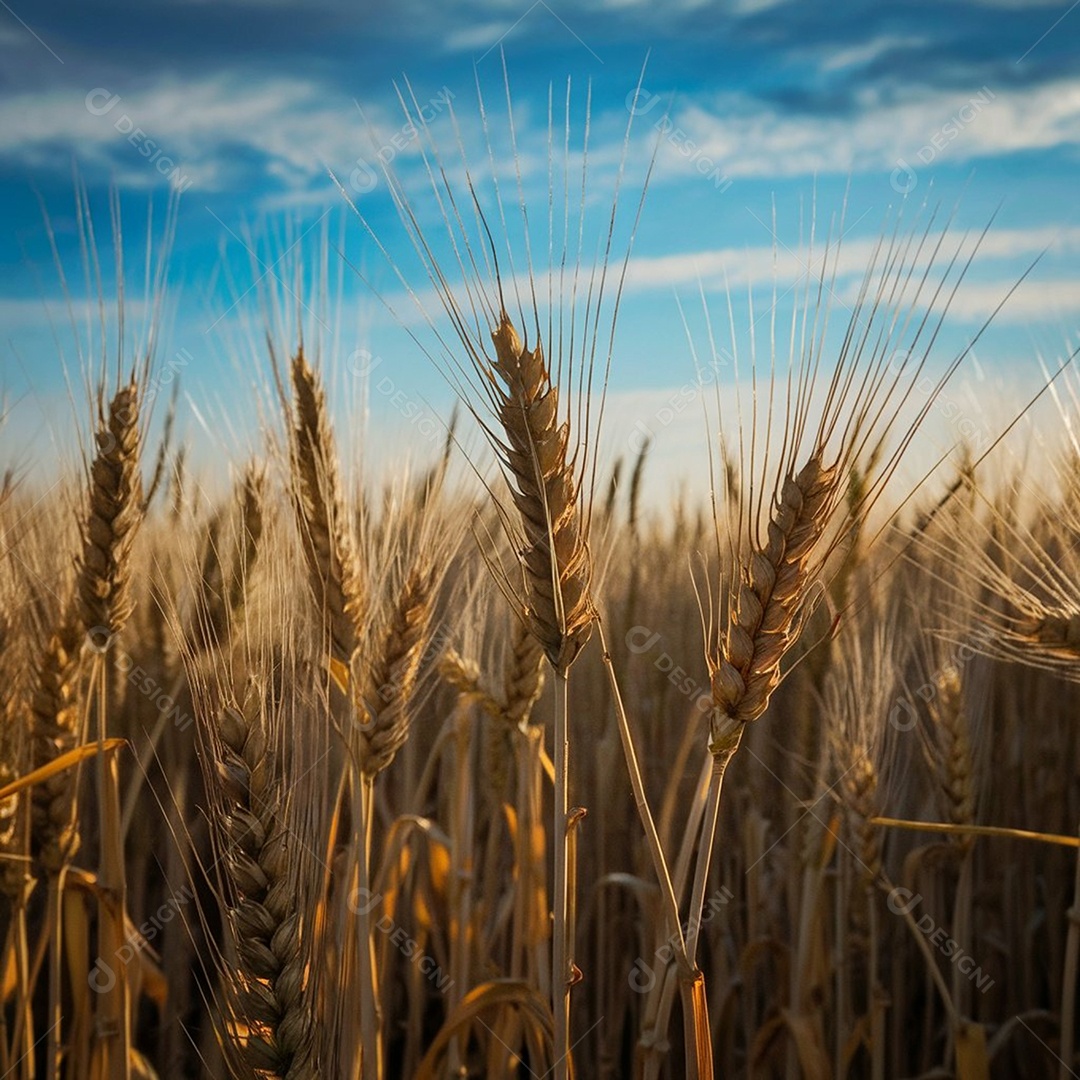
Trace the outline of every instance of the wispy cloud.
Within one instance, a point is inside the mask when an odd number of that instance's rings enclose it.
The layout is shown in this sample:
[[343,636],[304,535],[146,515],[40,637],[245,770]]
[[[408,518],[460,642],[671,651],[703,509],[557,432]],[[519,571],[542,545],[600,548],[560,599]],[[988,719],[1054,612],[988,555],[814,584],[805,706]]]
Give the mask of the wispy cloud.
[[916,36],[885,35],[864,43],[860,43],[846,48],[820,50],[820,69],[827,73],[866,65],[886,53],[902,49],[913,49],[925,46],[928,40],[924,37]]
[[915,165],[938,164],[961,165],[972,160],[1031,150],[1045,150],[1080,146],[1080,79],[1070,78],[1030,87],[972,86],[967,92],[912,90],[899,100],[881,100],[881,95],[867,91],[858,108],[848,115],[796,114],[739,93],[676,102],[661,145],[660,165],[664,176],[685,177],[688,166],[706,157],[729,178],[791,177],[892,169],[901,158]]
[[142,149],[150,139],[200,190],[217,190],[234,181],[252,163],[282,188],[297,190],[324,176],[327,167],[346,168],[360,155],[372,156],[371,146],[389,145],[400,158],[417,153],[416,139],[397,136],[404,120],[375,105],[361,115],[356,102],[313,81],[282,77],[247,79],[232,73],[187,80],[165,77],[142,89],[115,95],[111,86],[75,88],[43,94],[24,93],[0,98],[0,158],[35,168],[69,167],[54,154],[58,145],[72,147],[84,169],[104,168],[128,185],[143,186],[155,180]]
[[[637,290],[699,285],[711,289],[733,286],[776,284],[783,286],[810,275],[816,277],[822,273],[823,262],[840,277],[861,276],[871,264],[879,244],[876,236],[846,240],[825,255],[821,248],[811,257],[806,249],[769,245],[703,249],[697,251],[665,255],[633,257],[628,268],[627,287]],[[1013,229],[991,230],[980,243],[975,266],[983,266],[991,260],[1008,260],[1012,262],[1033,258],[1048,248],[1060,252],[1080,250],[1080,227],[1063,228]],[[941,235],[934,233],[927,236],[926,250],[932,248]]]

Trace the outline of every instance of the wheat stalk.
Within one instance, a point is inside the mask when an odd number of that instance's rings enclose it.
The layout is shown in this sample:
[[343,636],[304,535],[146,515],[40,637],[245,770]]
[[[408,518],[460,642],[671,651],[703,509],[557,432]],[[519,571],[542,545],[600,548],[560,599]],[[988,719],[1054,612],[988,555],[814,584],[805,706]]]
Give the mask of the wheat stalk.
[[[5,971],[11,972],[14,1029],[9,1039],[5,1023],[0,1034],[0,1067],[24,1080],[30,1080],[33,1069],[30,1063],[36,1047],[31,970],[28,907],[36,882],[32,874],[33,792],[21,792],[0,801],[0,919],[4,924],[4,943],[0,956]],[[5,785],[24,773],[33,758],[34,717],[25,710],[19,628],[11,614],[17,594],[11,592],[7,560],[0,561],[0,603],[4,604],[0,619],[0,770]]]
[[[134,374],[111,400],[106,414],[99,392],[95,455],[90,470],[90,498],[77,579],[81,621],[98,648],[90,678],[90,696],[96,695],[98,740],[102,748],[107,734],[108,669],[104,657],[115,636],[121,632],[135,607],[131,586],[134,541],[144,515],[141,478],[140,393]],[[101,957],[120,957],[126,940],[126,878],[119,790],[119,770],[114,754],[97,753],[99,829],[99,948]],[[131,1015],[126,965],[121,965],[120,977],[101,996],[101,1017],[95,1054],[111,1080],[127,1080],[131,1066]],[[52,974],[57,977],[58,954],[54,959]]]
[[489,372],[495,393],[495,408],[506,440],[496,442],[520,518],[523,540],[519,553],[523,574],[526,621],[556,674],[554,838],[556,852],[554,882],[555,922],[553,938],[552,988],[555,1023],[556,1080],[563,1078],[568,1067],[572,943],[567,938],[571,904],[568,844],[568,671],[591,633],[595,612],[589,593],[591,562],[584,536],[577,480],[568,454],[569,424],[558,416],[558,390],[552,383],[539,341],[531,350],[522,342],[504,310],[492,335],[496,353]]
[[[885,1080],[885,992],[880,983],[880,915],[877,898],[883,874],[883,846],[880,828],[874,823],[884,797],[883,768],[888,761],[888,746],[881,720],[887,713],[897,670],[895,651],[888,643],[885,627],[898,624],[894,612],[880,611],[870,605],[835,639],[837,662],[826,674],[823,705],[828,723],[828,744],[844,808],[852,846],[841,850],[855,861],[863,902],[852,907],[848,917],[855,933],[845,952],[847,961],[837,973],[837,993],[846,1001],[849,991],[851,964],[865,959],[866,995],[863,1006],[870,1023],[870,1075],[876,1080]],[[835,1059],[837,1072],[843,1072],[846,1011],[842,1000],[837,1006]]]
[[[914,397],[936,335],[935,322],[938,329],[969,264],[959,260],[963,239],[934,286],[930,281],[941,243],[920,263],[929,225],[920,242],[884,241],[875,249],[837,357],[821,393],[816,383],[823,366],[827,315],[821,311],[828,269],[837,252],[827,247],[816,291],[808,278],[800,313],[792,321],[787,380],[777,375],[777,357],[771,357],[766,391],[759,387],[756,366],[749,422],[744,416],[738,389],[733,403],[724,401],[717,385],[715,409],[720,423],[719,445],[728,496],[721,512],[715,461],[711,463],[717,564],[731,573],[710,600],[705,641],[713,707],[709,720],[709,746],[712,762],[691,897],[686,951],[692,965],[717,825],[723,779],[748,725],[762,716],[782,678],[781,666],[811,609],[816,584],[840,543],[856,536],[944,386],[971,347],[956,355],[937,382],[930,381],[924,397]],[[883,463],[873,480],[861,483],[842,523],[835,520],[848,492],[847,476],[863,456]],[[734,403],[738,417],[739,470],[732,485],[723,417]],[[946,301],[917,323],[912,342],[897,365],[896,350],[924,299],[924,290]],[[903,431],[888,453],[882,449],[904,414]],[[670,1004],[664,1006],[654,1031],[666,1026]],[[771,424],[782,419],[777,449]],[[723,626],[715,630],[717,611]],[[766,431],[756,428],[763,417]]]
[[[497,253],[463,154],[478,237],[471,238],[419,104],[409,86],[411,105],[400,99],[431,152],[424,155],[430,186],[442,213],[454,256],[465,279],[461,295],[455,293],[399,182],[387,169],[387,183],[402,221],[468,357],[471,372],[453,357],[428,313],[421,310],[439,342],[439,356],[429,353],[477,416],[476,401],[487,404],[499,427],[483,425],[501,464],[520,520],[515,525],[504,512],[503,521],[519,560],[520,590],[504,582],[534,634],[556,673],[554,753],[556,794],[553,827],[556,842],[552,1004],[555,1016],[555,1079],[564,1080],[569,1066],[569,985],[573,976],[565,942],[569,912],[567,850],[568,808],[567,673],[591,633],[596,614],[590,593],[592,570],[588,547],[588,512],[584,510],[583,479],[589,475],[590,440],[598,434],[604,396],[593,413],[592,395],[599,329],[626,146],[606,235],[603,262],[589,282],[585,333],[576,334],[575,309],[580,272],[581,237],[571,233],[569,198],[563,236],[557,240],[549,219],[549,254],[554,259],[561,244],[561,271],[551,264],[552,284],[559,273],[560,307],[565,300],[568,311],[557,310],[552,285],[548,291],[549,310],[547,344],[557,353],[559,378],[552,380],[541,346],[541,320],[519,170],[518,185],[531,291],[528,315],[518,292],[519,323],[536,323],[534,346],[523,343],[507,311]],[[570,422],[561,417],[557,384],[564,375],[579,394],[577,417],[585,439],[570,452]],[[507,225],[495,175],[495,197],[504,231]],[[611,310],[613,332],[622,285],[620,278]],[[490,358],[483,329],[490,329],[495,355]],[[570,94],[567,90],[566,142],[569,146]],[[391,258],[393,268],[414,298],[415,294]],[[389,253],[365,221],[365,226],[389,259]],[[487,121],[481,93],[480,102],[487,137]]]
[[[372,878],[372,833],[374,813],[374,782],[377,775],[387,768],[407,738],[412,717],[412,698],[423,657],[434,601],[435,569],[422,552],[405,579],[375,660],[367,669],[360,703],[358,800],[356,806],[358,860],[358,887],[364,896],[369,895]],[[378,988],[368,907],[363,905],[357,927],[359,955],[362,1068],[364,1077],[381,1077],[383,1068],[381,1024],[378,1007]]]

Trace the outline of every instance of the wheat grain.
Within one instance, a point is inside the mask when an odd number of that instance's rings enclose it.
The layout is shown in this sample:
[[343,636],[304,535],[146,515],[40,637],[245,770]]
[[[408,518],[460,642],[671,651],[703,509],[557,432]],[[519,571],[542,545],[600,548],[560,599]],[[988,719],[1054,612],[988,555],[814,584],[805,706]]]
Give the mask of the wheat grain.
[[295,398],[291,449],[293,497],[308,573],[308,580],[326,628],[331,659],[346,673],[351,669],[359,644],[363,597],[338,471],[337,459],[323,386],[299,349],[290,367]]
[[808,583],[807,565],[826,528],[835,506],[839,487],[837,469],[824,467],[820,453],[812,456],[800,471],[787,476],[769,524],[767,546],[752,552],[744,568],[738,590],[732,602],[726,632],[721,643],[709,656],[713,702],[719,715],[714,724],[714,746],[721,747],[738,737],[739,727],[721,722],[726,720],[740,726],[761,717],[780,679],[780,663],[797,634]]
[[132,612],[134,603],[131,591],[132,549],[143,514],[140,467],[139,396],[138,384],[133,379],[112,398],[106,416],[99,403],[99,427],[96,433],[97,452],[92,463],[89,514],[85,525],[78,583],[81,605],[80,616],[87,629],[111,637],[121,630]]
[[499,718],[503,711],[499,702],[485,686],[479,665],[467,659],[455,649],[447,648],[439,663],[439,672],[444,680],[460,697],[477,702],[487,715],[495,719]]
[[516,726],[529,724],[533,707],[539,699],[544,687],[543,653],[537,641],[520,621],[515,627],[504,675],[504,714],[507,721]]
[[266,474],[256,466],[251,466],[245,472],[240,503],[240,512],[238,524],[237,556],[228,593],[229,606],[234,615],[240,611],[256,564],[265,525],[264,512],[266,501]]
[[423,552],[410,570],[402,587],[378,652],[368,671],[360,705],[364,718],[360,728],[361,750],[361,770],[373,777],[387,767],[407,738],[412,715],[413,697],[424,652],[427,646],[438,571]]
[[264,474],[249,469],[243,482],[231,559],[226,560],[223,548],[224,513],[215,514],[207,525],[200,572],[197,577],[194,625],[190,637],[193,647],[205,652],[227,641],[240,612],[256,561],[263,527],[262,513]]
[[[51,636],[43,651],[36,675],[31,704],[31,722],[34,767],[46,765],[62,754],[74,748],[82,738],[78,682],[82,636],[77,622],[69,613]],[[45,869],[55,873],[70,862],[79,849],[81,841],[76,812],[76,775],[69,771],[56,775],[36,786],[33,792],[32,823],[33,848]]]
[[[934,763],[945,799],[950,822],[959,826],[972,825],[975,819],[974,765],[961,677],[955,666],[949,665],[940,670],[934,679],[935,693],[930,711],[936,729],[938,744]],[[960,846],[967,848],[971,846],[973,838],[969,836],[959,839]]]
[[257,1075],[285,1080],[307,1080],[319,1075],[312,1061],[314,1029],[306,997],[309,979],[304,928],[291,867],[293,841],[282,819],[282,783],[274,756],[269,749],[264,690],[255,679],[250,679],[240,706],[223,707],[218,720],[217,768],[220,787],[218,813],[213,820],[233,888],[227,914],[240,968],[229,976],[238,1003],[234,1023],[247,1029],[239,1044],[240,1053]]
[[578,486],[568,454],[569,423],[558,419],[558,389],[553,385],[539,342],[530,350],[523,344],[505,311],[493,336],[496,355],[491,371],[502,380],[497,412],[507,439],[500,451],[512,481],[511,490],[524,530],[524,544],[520,553],[524,572],[526,603],[525,617],[554,669],[564,675],[591,634],[594,612],[589,593],[591,564],[581,520]]

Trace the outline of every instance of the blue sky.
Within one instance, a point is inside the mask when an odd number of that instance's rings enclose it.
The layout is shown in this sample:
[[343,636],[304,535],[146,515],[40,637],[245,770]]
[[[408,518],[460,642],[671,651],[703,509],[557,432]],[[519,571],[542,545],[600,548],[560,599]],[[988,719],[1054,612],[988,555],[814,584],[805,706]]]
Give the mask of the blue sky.
[[[425,229],[438,234],[438,211],[422,167],[426,137],[408,129],[397,94],[412,94],[455,177],[459,136],[472,169],[491,178],[477,104],[477,83],[488,107],[503,195],[514,196],[502,63],[508,72],[523,185],[534,222],[546,216],[548,100],[554,97],[558,143],[569,79],[574,146],[581,145],[587,92],[590,96],[588,215],[599,229],[607,217],[636,83],[645,67],[620,209],[626,230],[650,155],[657,153],[621,310],[612,385],[616,429],[644,421],[664,443],[670,476],[686,465],[689,446],[706,438],[698,415],[661,423],[664,403],[695,374],[679,302],[700,346],[700,290],[724,317],[730,288],[740,336],[749,333],[748,290],[757,313],[804,272],[811,207],[821,236],[846,205],[837,304],[849,298],[889,209],[910,219],[925,199],[955,214],[956,227],[979,230],[997,210],[994,227],[950,316],[941,356],[962,345],[1035,257],[1046,253],[976,349],[975,384],[1028,385],[1075,338],[1080,307],[1080,224],[1075,207],[1080,121],[1080,7],[1022,0],[893,4],[683,0],[665,5],[609,0],[580,4],[509,2],[380,5],[333,0],[85,4],[5,0],[0,5],[0,312],[4,396],[15,403],[13,427],[23,445],[54,436],[66,415],[62,373],[79,363],[67,339],[61,284],[42,210],[46,208],[78,313],[89,294],[80,266],[72,170],[85,185],[102,253],[106,291],[112,283],[109,188],[119,192],[132,317],[138,316],[148,217],[160,226],[171,187],[182,187],[170,268],[171,300],[158,357],[193,405],[195,433],[214,448],[233,449],[255,424],[245,385],[265,370],[260,297],[274,292],[292,315],[298,266],[310,281],[327,242],[331,302],[302,313],[310,335],[318,322],[326,363],[344,380],[372,377],[352,389],[378,439],[422,451],[416,411],[444,416],[451,396],[416,343],[400,331],[360,276],[402,313],[410,308],[399,282],[334,185],[333,171],[418,291],[425,287],[377,164],[381,149]],[[980,411],[987,396],[960,386]]]

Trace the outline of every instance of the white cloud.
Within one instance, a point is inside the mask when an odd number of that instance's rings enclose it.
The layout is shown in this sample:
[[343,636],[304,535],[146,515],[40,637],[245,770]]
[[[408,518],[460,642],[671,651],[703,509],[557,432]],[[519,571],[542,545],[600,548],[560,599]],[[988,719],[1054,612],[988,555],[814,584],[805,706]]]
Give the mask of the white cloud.
[[450,52],[469,52],[490,49],[506,34],[511,24],[501,21],[499,22],[485,22],[455,30],[449,33],[444,40],[444,48]]
[[[250,79],[236,73],[183,80],[170,77],[122,97],[108,108],[109,87],[90,101],[83,88],[19,94],[0,99],[0,155],[37,170],[58,166],[57,144],[72,147],[83,167],[107,170],[123,184],[142,186],[161,182],[166,158],[185,180],[206,191],[228,186],[246,151],[265,160],[264,171],[286,191],[302,192],[323,181],[325,166],[352,170],[360,157],[373,163],[380,148],[398,164],[418,158],[422,140],[407,128],[397,107],[365,109],[363,117],[349,98],[314,81],[283,76]],[[894,101],[868,90],[852,115],[795,115],[741,93],[676,101],[670,118],[638,118],[642,161],[659,137],[658,180],[674,182],[717,182],[882,170],[885,183],[902,158],[915,172],[916,183],[927,164],[961,164],[980,157],[1080,145],[1080,78],[1021,88],[977,87],[958,93],[917,89]],[[546,180],[547,117],[531,114],[524,99],[514,106],[523,178]],[[614,169],[626,115],[615,109],[593,118],[592,168]],[[487,161],[487,151],[472,108],[457,102],[465,143],[474,162]],[[882,38],[831,58],[832,66],[858,64],[905,39]],[[443,103],[431,125],[453,169],[455,135],[437,132],[438,118],[449,111]],[[496,160],[512,174],[512,156],[496,145]],[[426,87],[416,90],[421,104],[446,88]],[[489,25],[460,32],[466,36],[488,31]]]
[[[774,278],[781,287],[807,275],[808,251],[766,244],[755,247],[716,248],[659,256],[634,256],[628,266],[627,287],[635,289],[702,285],[710,289],[731,286],[772,284]],[[1032,258],[1047,248],[1057,251],[1080,249],[1080,227],[1049,228],[991,230],[981,242],[975,262],[977,267],[993,259],[1013,259]],[[871,263],[878,240],[873,237],[846,240],[828,255],[829,272],[835,271],[840,278],[862,275]],[[821,273],[823,251],[820,245],[810,268],[815,276]],[[929,250],[936,242],[940,234],[929,235],[925,248]],[[951,251],[950,242],[946,240],[944,250]]]
[[[89,109],[83,89],[0,98],[0,154],[38,167],[57,166],[56,143],[72,143],[82,165],[106,167],[124,183],[151,183],[155,169],[116,127],[138,126],[176,162],[181,172],[206,189],[225,185],[237,146],[263,155],[262,171],[278,180],[284,193],[269,196],[276,206],[295,206],[330,192],[323,168],[349,169],[361,154],[373,161],[370,134],[354,103],[310,80],[281,77],[258,80],[222,75],[185,81],[169,78],[122,97],[104,112],[108,91],[93,98]],[[919,90],[901,101],[882,103],[869,97],[852,117],[792,117],[741,94],[677,104],[672,119],[684,147],[693,144],[697,161],[662,141],[659,180],[699,182],[700,156],[718,164],[734,180],[880,168],[887,196],[888,173],[900,156],[921,170],[918,154],[979,89],[965,95]],[[939,162],[1080,143],[1080,79],[1065,79],[1039,87],[995,91],[935,153]],[[635,257],[631,264],[627,287],[641,291],[702,283],[709,289],[732,286],[792,282],[804,272],[803,254],[773,248],[763,233],[763,245]],[[546,117],[523,101],[515,110],[519,160],[528,202],[548,183]],[[1057,250],[1080,248],[1080,229],[1040,229],[991,231],[977,261],[1033,256],[1050,244]],[[616,169],[625,114],[615,109],[594,118],[589,173],[600,204],[609,197],[602,182]],[[368,109],[376,145],[392,146],[395,166],[418,157],[422,140],[404,129],[395,110]],[[491,167],[474,109],[461,105],[460,130],[480,183]],[[1009,312],[1073,310],[1067,281],[1059,286],[1032,290],[1030,299],[1010,305]],[[505,145],[493,147],[505,207],[515,230],[517,191],[514,162]],[[870,261],[874,239],[855,238],[842,245],[837,266],[841,275],[859,276]],[[434,129],[452,182],[462,181],[454,134],[445,120],[446,130]],[[437,212],[424,178],[405,168],[405,180],[421,214]],[[656,138],[656,110],[638,128],[643,145]],[[897,40],[882,38],[861,48],[865,56]]]
[[740,16],[754,15],[785,3],[785,0],[732,0],[730,8],[733,14]]
[[105,167],[122,182],[140,186],[162,179],[154,169],[158,153],[168,156],[184,178],[191,178],[199,189],[214,189],[226,183],[225,174],[239,147],[268,157],[272,171],[287,188],[303,188],[325,173],[326,165],[349,169],[360,155],[372,158],[381,146],[395,157],[417,154],[419,139],[403,130],[403,119],[375,108],[361,116],[354,102],[311,81],[281,77],[254,81],[230,74],[187,81],[170,78],[112,101],[110,87],[16,95],[0,100],[0,154],[40,169],[56,163],[55,144],[71,144],[84,167]]
[[[116,313],[115,302],[106,301],[103,312],[96,301],[74,298],[69,302],[59,295],[46,298],[26,298],[0,297],[0,324],[10,331],[50,327],[62,331],[74,324],[80,331],[87,330],[91,340],[95,340],[102,313],[109,324],[114,321]],[[152,307],[141,299],[125,296],[124,307],[125,318],[129,320],[142,320],[148,317]]]
[[829,50],[822,58],[821,69],[826,72],[841,70],[845,68],[862,66],[870,63],[887,52],[901,48],[916,48],[926,44],[926,38],[906,36],[885,35],[864,43],[838,50]]
[[[1075,317],[1080,311],[1080,278],[1043,279],[1028,278],[1016,288],[999,315],[995,316],[995,322],[1051,322],[1056,318]],[[950,317],[975,321],[987,318],[1015,285],[1015,281],[1000,280],[992,282],[967,283],[957,295],[950,307]]]
[[962,164],[973,159],[1017,152],[1080,145],[1080,79],[1072,78],[1025,88],[973,86],[964,92],[929,91],[922,89],[897,101],[881,101],[878,94],[866,93],[853,115],[790,115],[741,94],[727,94],[704,101],[677,102],[669,121],[657,120],[645,131],[651,140],[660,135],[660,174],[670,179],[707,177],[715,168],[731,179],[794,177],[881,169],[888,173],[903,159],[918,172],[926,165]]
[[[605,460],[634,459],[645,437],[651,439],[643,493],[644,504],[658,510],[670,507],[678,494],[685,493],[694,504],[707,496],[709,480],[708,462],[710,453],[718,467],[715,386],[710,386],[699,397],[684,383],[646,390],[614,391],[608,397],[602,442]],[[995,364],[988,373],[980,372],[972,357],[967,358],[927,416],[895,480],[891,499],[922,483],[928,471],[962,439],[984,449],[1013,421],[1019,403],[1028,401],[1043,380],[1037,365],[1017,366]],[[747,372],[743,372],[741,385],[725,380],[720,386],[719,400],[724,422],[733,433],[738,422],[737,394],[742,394],[744,420],[750,414],[746,405],[751,389]],[[772,437],[777,440],[784,424],[779,416]],[[702,405],[708,405],[711,423],[706,420]],[[901,429],[911,410],[902,411]]]
[[[778,298],[789,295],[804,300],[808,289],[813,294],[823,273],[823,243],[818,243],[811,262],[806,247],[765,244],[757,246],[711,248],[661,255],[637,255],[628,260],[625,295],[668,295],[674,290],[691,310],[697,306],[697,292],[725,295],[729,288],[740,309],[749,291],[756,311],[766,311],[775,285]],[[950,303],[950,321],[980,322],[988,318],[1016,285],[1025,266],[1043,252],[1060,253],[1080,250],[1080,227],[992,230],[981,240],[969,273]],[[1051,321],[1080,312],[1080,281],[1070,277],[1049,277],[1036,267],[995,317],[995,322],[1033,323],[1041,319]],[[824,276],[834,282],[831,297],[835,311],[854,307],[863,279],[875,259],[879,271],[886,258],[875,235],[849,238],[829,251]],[[383,293],[395,316],[389,320],[415,327],[425,321],[421,310],[441,325],[443,310],[438,292],[427,281],[413,281],[415,300],[393,285]],[[960,232],[945,237],[929,281],[939,282],[951,255],[962,241]],[[559,279],[538,266],[534,275],[534,289],[544,307],[550,286],[557,301],[560,291]],[[515,311],[513,297],[532,295],[527,275],[504,276],[504,291]],[[916,295],[917,276],[894,302],[903,311]],[[444,266],[458,302],[466,301],[456,273]],[[941,233],[930,233],[922,244],[924,256],[935,247]],[[615,281],[621,268],[615,263],[609,267],[609,285]],[[964,253],[971,252],[977,238],[970,234],[964,242]],[[582,267],[583,281],[589,280],[591,266]],[[932,287],[920,294],[923,304],[930,298]],[[562,287],[568,295],[572,287],[568,280]],[[384,317],[381,308],[374,313],[379,321]]]

